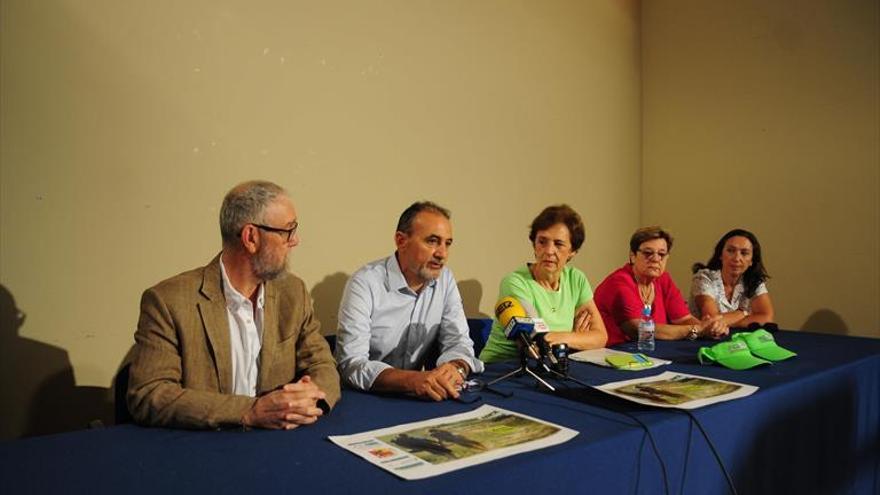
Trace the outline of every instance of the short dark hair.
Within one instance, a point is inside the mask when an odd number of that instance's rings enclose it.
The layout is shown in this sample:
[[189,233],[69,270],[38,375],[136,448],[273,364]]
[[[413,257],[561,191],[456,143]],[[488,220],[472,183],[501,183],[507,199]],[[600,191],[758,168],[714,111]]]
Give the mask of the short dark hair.
[[555,225],[561,223],[566,226],[570,234],[571,242],[573,251],[579,250],[585,239],[585,232],[584,225],[580,216],[576,211],[566,204],[562,204],[547,207],[531,222],[529,238],[533,245],[536,238],[537,232],[546,230]]
[[219,219],[221,234],[224,245],[234,246],[240,237],[241,231],[247,223],[262,223],[266,207],[279,196],[286,196],[287,192],[280,186],[272,182],[261,180],[255,180],[242,183],[235,186],[225,196],[220,210]]
[[751,298],[761,283],[770,278],[763,263],[760,243],[755,235],[749,231],[742,229],[734,229],[726,233],[717,243],[712,256],[706,264],[696,263],[692,266],[692,272],[695,273],[701,269],[720,270],[722,266],[721,258],[722,252],[726,243],[730,238],[739,236],[747,238],[752,245],[752,264],[744,273],[742,277],[745,290],[746,297]]
[[671,251],[673,246],[673,237],[659,226],[650,226],[648,227],[643,227],[636,230],[631,237],[630,242],[630,252],[634,254],[637,252],[642,243],[656,239],[664,239],[667,244],[667,251]]
[[413,222],[418,213],[425,211],[439,214],[443,216],[447,219],[451,219],[451,214],[449,210],[440,206],[434,202],[428,201],[420,201],[412,204],[407,208],[403,212],[399,218],[396,231],[407,234],[411,233]]

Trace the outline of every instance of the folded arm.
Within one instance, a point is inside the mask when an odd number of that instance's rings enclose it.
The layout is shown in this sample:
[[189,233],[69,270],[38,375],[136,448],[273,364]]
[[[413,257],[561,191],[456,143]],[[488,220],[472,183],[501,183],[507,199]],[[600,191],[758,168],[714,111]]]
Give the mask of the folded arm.
[[604,347],[607,341],[607,332],[600,312],[592,299],[576,309],[571,332],[549,332],[544,339],[550,344],[564,343],[576,350],[594,349]]
[[721,313],[718,308],[717,302],[711,295],[699,295],[694,297],[694,301],[701,314],[713,317],[720,316],[723,321],[729,326],[734,327],[745,327],[754,322],[761,323],[761,324],[773,321],[774,317],[774,312],[769,293],[762,294],[751,299],[751,312],[749,313],[742,309],[738,309],[729,312]]

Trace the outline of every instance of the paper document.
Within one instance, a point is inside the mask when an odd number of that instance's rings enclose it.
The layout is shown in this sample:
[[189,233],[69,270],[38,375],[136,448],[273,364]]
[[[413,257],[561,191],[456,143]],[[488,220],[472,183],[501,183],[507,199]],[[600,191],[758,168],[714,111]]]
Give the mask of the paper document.
[[409,480],[420,479],[565,442],[577,435],[577,431],[514,412],[486,405],[469,412],[370,431],[358,434],[328,437],[333,443],[402,478]]
[[599,390],[638,403],[653,406],[670,408],[693,409],[719,402],[745,397],[754,393],[759,387],[740,383],[688,374],[667,371],[659,375],[609,383],[595,387]]

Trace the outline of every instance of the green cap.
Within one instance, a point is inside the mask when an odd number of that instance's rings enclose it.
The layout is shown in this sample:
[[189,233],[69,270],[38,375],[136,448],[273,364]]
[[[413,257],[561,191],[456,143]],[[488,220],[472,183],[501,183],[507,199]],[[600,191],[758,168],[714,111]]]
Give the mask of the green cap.
[[705,364],[704,359],[712,362],[716,362],[726,367],[736,370],[741,370],[748,369],[761,364],[770,364],[770,362],[752,355],[744,341],[736,340],[722,342],[710,347],[702,347],[698,353],[698,358],[701,364]]
[[764,329],[760,329],[753,332],[745,332],[734,334],[731,338],[736,341],[740,341],[745,343],[753,354],[767,360],[774,361],[781,361],[796,356],[797,354],[781,347],[776,344],[773,335]]

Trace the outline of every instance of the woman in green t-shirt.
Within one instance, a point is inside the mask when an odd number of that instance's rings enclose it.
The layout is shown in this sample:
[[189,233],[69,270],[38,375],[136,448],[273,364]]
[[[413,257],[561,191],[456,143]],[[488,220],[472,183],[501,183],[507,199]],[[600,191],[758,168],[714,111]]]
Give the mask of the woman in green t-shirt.
[[[500,285],[499,299],[510,296],[534,307],[551,331],[544,338],[549,345],[565,343],[573,350],[580,350],[604,347],[607,337],[606,330],[599,312],[593,301],[592,289],[584,273],[578,269],[567,265],[580,248],[584,240],[584,227],[580,217],[570,206],[564,205],[546,207],[531,223],[529,238],[534,249],[535,260],[505,276]],[[479,358],[487,363],[519,358],[517,343],[506,338],[496,318],[488,341]]]

